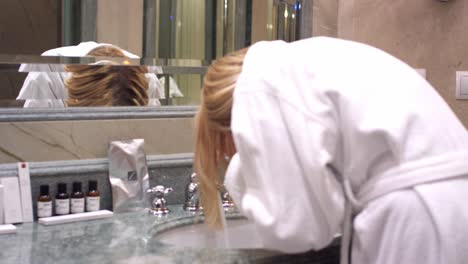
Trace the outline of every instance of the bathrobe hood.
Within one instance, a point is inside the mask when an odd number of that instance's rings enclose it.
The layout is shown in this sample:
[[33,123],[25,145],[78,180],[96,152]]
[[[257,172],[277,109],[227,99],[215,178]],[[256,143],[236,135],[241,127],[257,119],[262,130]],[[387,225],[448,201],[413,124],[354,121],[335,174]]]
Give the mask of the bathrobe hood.
[[237,152],[231,160],[226,174],[225,183],[241,212],[254,221],[265,247],[286,252],[301,252],[311,249],[320,249],[328,245],[342,229],[345,202],[342,183],[343,176],[350,180],[352,191],[356,193],[370,180],[407,163],[468,149],[468,139],[464,128],[447,105],[430,85],[413,69],[399,60],[373,47],[349,41],[320,37],[289,43],[278,41],[257,43],[248,50],[234,93],[231,126]]

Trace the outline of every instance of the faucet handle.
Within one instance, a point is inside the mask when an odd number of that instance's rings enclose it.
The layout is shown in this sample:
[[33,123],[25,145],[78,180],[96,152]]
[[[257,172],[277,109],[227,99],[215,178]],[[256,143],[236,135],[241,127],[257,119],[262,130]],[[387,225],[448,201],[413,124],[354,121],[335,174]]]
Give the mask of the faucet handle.
[[162,198],[164,197],[169,193],[173,191],[173,189],[169,187],[170,188],[165,188],[165,187],[161,185],[158,185],[154,187],[147,190],[147,194],[148,193],[154,194],[157,198]]
[[147,193],[152,194],[154,198],[151,203],[151,208],[149,209],[149,213],[156,215],[164,215],[166,214],[170,211],[168,210],[165,198],[169,193],[173,191],[173,189],[169,187],[170,188],[166,188],[162,185],[158,185],[154,187],[147,190]]

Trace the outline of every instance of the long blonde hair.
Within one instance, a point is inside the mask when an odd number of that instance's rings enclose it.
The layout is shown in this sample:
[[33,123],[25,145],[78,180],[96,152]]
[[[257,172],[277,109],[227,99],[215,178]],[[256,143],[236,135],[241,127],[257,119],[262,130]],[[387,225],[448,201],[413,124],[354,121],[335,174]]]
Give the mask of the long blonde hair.
[[201,92],[201,104],[198,112],[195,118],[195,149],[194,166],[199,178],[202,203],[204,209],[205,221],[211,227],[218,228],[222,226],[221,216],[219,209],[219,186],[223,183],[219,176],[219,172],[227,167],[227,163],[226,158],[232,157],[236,151],[232,137],[230,126],[231,124],[231,112],[233,101],[233,94],[237,79],[241,72],[245,55],[248,48],[229,54],[215,61],[208,69],[203,81],[203,86]]
[[[68,91],[69,100],[66,102],[68,106],[144,106],[148,104],[148,81],[144,74],[148,72],[145,66],[121,66],[117,63],[108,61],[102,65],[66,65],[65,70],[73,74],[65,81],[65,85]],[[99,57],[118,57],[126,60],[125,54],[119,48],[109,45],[103,45],[90,51],[87,55]]]

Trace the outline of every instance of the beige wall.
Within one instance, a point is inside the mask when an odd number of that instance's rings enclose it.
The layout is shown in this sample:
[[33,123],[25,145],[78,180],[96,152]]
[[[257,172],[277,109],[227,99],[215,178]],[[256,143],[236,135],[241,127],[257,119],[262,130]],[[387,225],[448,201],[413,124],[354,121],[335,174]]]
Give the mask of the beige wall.
[[370,44],[391,53],[416,68],[427,68],[427,78],[449,104],[464,124],[468,128],[468,101],[455,99],[455,71],[460,70],[468,70],[468,1],[458,0],[452,0],[448,2],[441,2],[434,0],[375,0],[371,1],[365,0],[339,0],[338,37],[354,40]]
[[97,10],[97,42],[114,44],[126,50],[139,56],[142,56],[143,40],[142,41],[143,31],[143,0],[99,0]]
[[271,40],[273,35],[272,15],[273,1],[271,0],[262,0],[258,1],[253,0],[252,3],[252,32],[251,39],[252,43],[254,43],[263,40]]
[[0,123],[0,129],[2,136],[0,142],[0,163],[8,163],[22,161],[38,161],[71,160],[102,158],[107,157],[108,142],[116,140],[125,140],[139,138],[145,138],[145,151],[147,155],[183,153],[193,152],[192,118],[175,118],[170,119],[93,120],[87,121],[28,122]]
[[324,36],[337,37],[338,31],[338,0],[314,0],[313,3],[312,20],[313,32],[313,36]]

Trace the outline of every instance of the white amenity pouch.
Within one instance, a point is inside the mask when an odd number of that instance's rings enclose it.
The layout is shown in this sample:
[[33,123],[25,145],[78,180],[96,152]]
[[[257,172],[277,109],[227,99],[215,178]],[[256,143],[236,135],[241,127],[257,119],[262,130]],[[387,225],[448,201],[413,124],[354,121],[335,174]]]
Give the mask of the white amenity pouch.
[[113,212],[125,212],[138,210],[147,206],[146,191],[149,187],[149,179],[146,159],[146,155],[144,151],[144,139],[132,139],[134,140],[120,141],[115,141],[111,142],[108,150],[109,166],[109,178],[112,190]]

